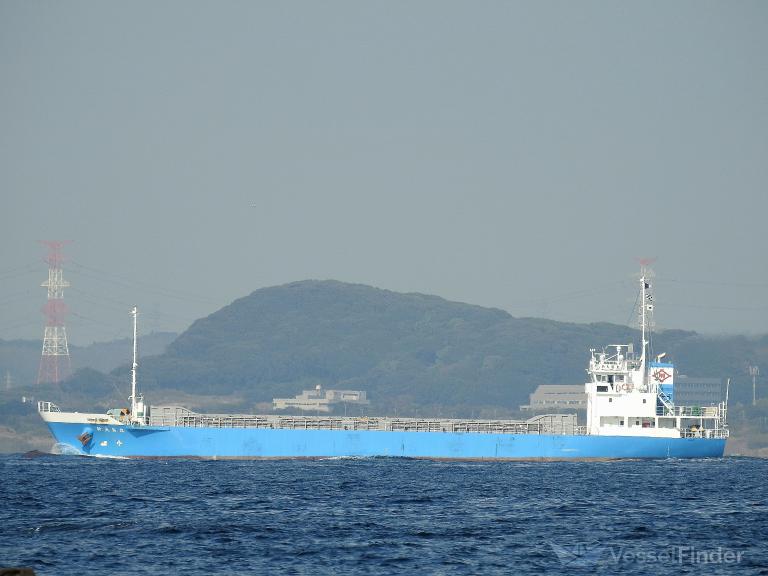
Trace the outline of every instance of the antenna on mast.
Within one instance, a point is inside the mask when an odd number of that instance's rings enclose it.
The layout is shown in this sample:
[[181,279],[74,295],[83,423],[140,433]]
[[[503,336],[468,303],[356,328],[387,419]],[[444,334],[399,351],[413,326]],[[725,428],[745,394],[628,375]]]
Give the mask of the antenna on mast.
[[638,258],[641,268],[640,280],[641,286],[640,316],[641,338],[641,362],[642,382],[644,386],[648,384],[648,379],[646,366],[647,362],[647,350],[649,342],[647,335],[650,331],[650,324],[648,318],[649,313],[653,311],[653,296],[650,291],[651,287],[650,282],[650,272],[649,267],[657,258]]

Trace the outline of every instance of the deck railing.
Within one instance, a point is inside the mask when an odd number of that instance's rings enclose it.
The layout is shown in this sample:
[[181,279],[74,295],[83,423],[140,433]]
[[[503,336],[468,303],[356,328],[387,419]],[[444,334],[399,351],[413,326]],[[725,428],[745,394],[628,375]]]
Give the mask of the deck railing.
[[706,438],[715,439],[720,438],[720,439],[729,437],[729,430],[726,428],[719,428],[715,429],[703,429],[695,430],[691,429],[681,430],[681,437],[686,438]]
[[349,431],[442,432],[507,434],[582,434],[586,432],[585,427],[577,427],[574,415],[549,415],[539,416],[525,421],[501,420],[395,418],[385,417],[286,416],[274,415],[214,415],[198,414],[181,407],[162,406],[152,407],[149,424],[155,426],[177,426],[199,428],[209,427],[220,428],[249,428],[303,430],[344,430]]
[[671,408],[668,408],[664,406],[657,406],[656,414],[659,416],[671,416],[692,417],[715,418],[719,416],[719,408],[716,406],[675,406]]

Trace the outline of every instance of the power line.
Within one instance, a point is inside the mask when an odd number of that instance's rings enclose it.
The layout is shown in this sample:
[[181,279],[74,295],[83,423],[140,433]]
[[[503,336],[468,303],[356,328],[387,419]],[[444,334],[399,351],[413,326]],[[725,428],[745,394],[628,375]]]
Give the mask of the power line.
[[10,304],[15,303],[34,296],[27,290],[20,292],[12,293],[2,300],[0,300],[0,306],[4,306]]
[[72,262],[77,272],[86,276],[90,273],[90,277],[99,280],[110,282],[131,289],[138,289],[181,300],[192,301],[197,301],[202,303],[217,304],[212,298],[206,296],[178,290],[170,290],[147,283],[142,281],[138,281],[132,278],[128,278],[76,262]]
[[[130,310],[130,306],[127,302],[106,296],[96,295],[78,288],[72,288],[71,291],[79,298],[92,305],[123,313],[127,310]],[[173,321],[185,323],[190,323],[198,318],[184,317],[165,312],[153,311],[155,312],[143,313],[142,315],[151,319],[160,319],[164,318]]]
[[37,266],[24,266],[10,269],[0,272],[0,280],[3,281],[14,279],[34,273],[38,272],[39,270]]
[[707,305],[685,304],[664,301],[662,305],[666,307],[677,308],[702,309],[707,310],[738,311],[750,312],[768,310],[768,306],[758,306],[754,307],[740,306],[727,306]]
[[1,327],[5,331],[10,331],[18,328],[32,326],[38,326],[38,322],[27,319],[28,320],[23,320],[14,324],[7,325],[5,324]]
[[768,286],[768,282],[730,282],[706,280],[688,279],[682,279],[663,277],[657,277],[656,282],[660,281],[664,282],[686,284],[710,285],[714,286],[737,287],[759,288]]
[[548,303],[559,302],[589,297],[604,294],[615,290],[620,287],[629,285],[626,281],[621,280],[591,288],[564,293],[557,295],[515,300],[509,305],[514,306],[529,304],[540,304],[544,302]]

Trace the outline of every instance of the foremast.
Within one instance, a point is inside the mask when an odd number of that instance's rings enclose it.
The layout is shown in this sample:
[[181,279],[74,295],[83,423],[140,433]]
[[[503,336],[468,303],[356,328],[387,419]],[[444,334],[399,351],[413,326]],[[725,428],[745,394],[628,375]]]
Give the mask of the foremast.
[[146,423],[145,407],[143,395],[137,393],[137,379],[138,357],[137,323],[138,311],[136,306],[133,306],[131,313],[133,320],[133,350],[131,376],[131,394],[130,399],[131,403],[130,414],[130,420],[132,424],[142,425]]

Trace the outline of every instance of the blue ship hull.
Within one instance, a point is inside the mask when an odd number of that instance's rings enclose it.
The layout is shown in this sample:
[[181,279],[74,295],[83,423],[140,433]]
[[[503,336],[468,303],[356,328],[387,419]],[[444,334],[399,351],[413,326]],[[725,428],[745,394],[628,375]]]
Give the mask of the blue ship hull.
[[[259,458],[373,457],[378,456],[467,460],[500,459],[557,459],[680,458],[723,457],[726,439],[527,434],[496,434],[474,433],[316,430],[292,430],[131,426],[95,426],[86,424],[47,422],[51,432],[59,444],[70,447],[76,453],[94,456],[125,457]],[[84,447],[77,438],[86,432],[92,435]]]

